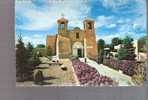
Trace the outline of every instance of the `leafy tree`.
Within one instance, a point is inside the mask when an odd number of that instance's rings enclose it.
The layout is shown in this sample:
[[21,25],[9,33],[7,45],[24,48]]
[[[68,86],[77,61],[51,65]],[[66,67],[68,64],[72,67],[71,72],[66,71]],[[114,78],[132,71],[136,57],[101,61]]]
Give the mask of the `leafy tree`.
[[115,46],[119,44],[121,44],[121,39],[120,39],[117,37],[116,37],[112,39],[112,45]]
[[111,45],[109,44],[105,44],[105,48],[110,48]]
[[103,63],[104,52],[105,42],[103,39],[99,39],[97,43],[98,50],[99,58],[99,63]]
[[111,49],[110,47],[111,51],[115,51],[116,52],[116,50],[114,48],[114,46],[118,46],[116,45],[122,44],[122,40],[120,38],[116,37],[112,39],[111,44]]
[[135,50],[134,52],[135,48],[133,46],[133,42],[132,44],[133,40],[132,38],[127,36],[123,41],[123,43],[121,47],[118,52],[118,59],[121,60],[135,60],[136,55],[135,54]]
[[38,43],[37,48],[45,48],[45,45],[43,44],[39,44]]

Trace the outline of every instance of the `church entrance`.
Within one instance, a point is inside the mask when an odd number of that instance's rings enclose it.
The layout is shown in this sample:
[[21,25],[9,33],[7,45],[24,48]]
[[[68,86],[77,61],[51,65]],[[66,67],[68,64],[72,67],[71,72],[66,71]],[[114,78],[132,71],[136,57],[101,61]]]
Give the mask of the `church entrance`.
[[76,57],[83,57],[83,44],[80,42],[75,42],[72,47],[72,55]]
[[79,48],[78,47],[77,52],[78,57],[82,57],[82,49]]

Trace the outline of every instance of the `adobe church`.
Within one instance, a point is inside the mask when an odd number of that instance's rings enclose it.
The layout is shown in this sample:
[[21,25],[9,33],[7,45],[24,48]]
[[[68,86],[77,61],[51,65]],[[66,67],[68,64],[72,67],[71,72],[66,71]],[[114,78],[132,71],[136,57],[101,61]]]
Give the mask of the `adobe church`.
[[[96,37],[94,25],[94,21],[89,19],[84,20],[83,23],[84,29],[80,29],[79,27],[76,27],[71,30],[68,29],[68,20],[64,18],[61,18],[57,20],[58,28],[58,34],[54,35],[55,36],[47,35],[46,43],[46,47],[50,48],[51,50],[52,55],[56,55],[56,53],[57,51],[60,59],[61,58],[80,57],[83,57],[87,55],[88,58],[95,59],[97,58],[97,50]],[[57,50],[58,48],[58,51]]]

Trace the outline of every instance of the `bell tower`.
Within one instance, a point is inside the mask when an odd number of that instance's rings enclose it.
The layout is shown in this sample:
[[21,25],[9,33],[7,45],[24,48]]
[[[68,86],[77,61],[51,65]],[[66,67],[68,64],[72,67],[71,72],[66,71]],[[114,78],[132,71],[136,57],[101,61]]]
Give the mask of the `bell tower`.
[[63,36],[67,36],[68,26],[68,20],[63,17],[57,20],[58,26],[58,34],[62,35]]
[[84,26],[84,30],[87,31],[94,33],[95,32],[94,25],[94,21],[89,19],[87,19],[83,21]]
[[96,61],[97,57],[97,50],[96,37],[94,25],[94,21],[89,19],[85,19],[83,22],[84,28],[84,37],[86,41],[86,51],[87,57],[92,58],[90,59],[95,59]]

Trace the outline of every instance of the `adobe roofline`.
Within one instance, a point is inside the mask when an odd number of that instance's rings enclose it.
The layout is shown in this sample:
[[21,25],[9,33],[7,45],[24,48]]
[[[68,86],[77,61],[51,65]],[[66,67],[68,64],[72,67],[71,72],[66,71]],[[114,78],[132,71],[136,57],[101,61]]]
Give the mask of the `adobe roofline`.
[[65,22],[68,23],[68,20],[64,18],[61,18],[57,20],[57,23]]
[[86,19],[82,22],[93,22],[94,24],[94,20],[90,19]]
[[[68,20],[64,18],[61,18],[57,20],[57,23],[65,22],[68,23]],[[87,18],[82,22],[93,22],[94,24],[94,20],[90,19],[91,18]]]

